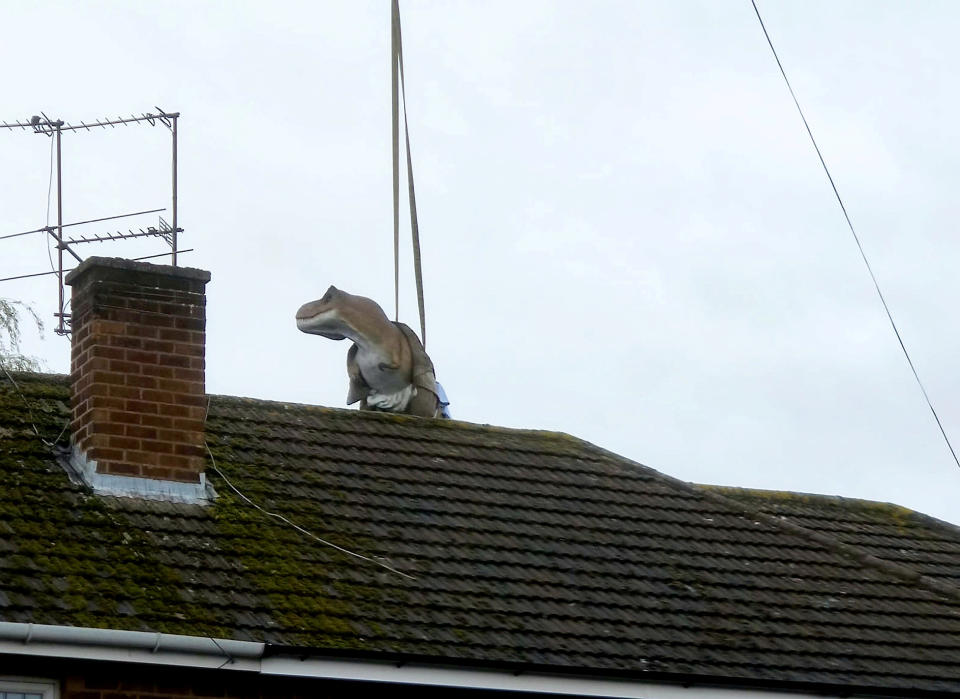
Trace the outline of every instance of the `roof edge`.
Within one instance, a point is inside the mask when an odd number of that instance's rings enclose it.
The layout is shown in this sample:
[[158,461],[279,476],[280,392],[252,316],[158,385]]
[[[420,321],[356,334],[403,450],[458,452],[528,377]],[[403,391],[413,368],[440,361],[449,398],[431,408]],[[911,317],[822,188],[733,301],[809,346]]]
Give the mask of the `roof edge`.
[[[268,644],[264,658],[265,674],[269,674],[277,667],[290,667],[286,664],[272,663],[282,659],[294,664],[312,660],[321,663],[363,664],[366,668],[389,665],[399,669],[408,668],[415,672],[450,672],[465,676],[469,673],[489,677],[505,674],[513,678],[539,679],[560,682],[555,687],[534,689],[512,681],[509,685],[490,683],[470,686],[490,689],[547,692],[558,695],[638,697],[665,696],[687,696],[698,699],[741,698],[744,690],[751,691],[750,696],[760,699],[768,693],[780,697],[784,692],[794,696],[822,696],[918,697],[935,698],[958,697],[957,691],[874,685],[703,674],[611,669],[444,657],[375,651],[357,651]],[[588,682],[600,684],[604,691],[599,694],[583,691]],[[369,675],[355,679],[377,679]],[[448,686],[468,686],[447,682]]]
[[[188,655],[210,658],[218,662],[224,659],[258,659],[263,656],[266,644],[258,642],[181,635],[161,633],[88,627],[79,627],[0,621],[0,647],[3,652],[12,652],[1,645],[12,642],[18,645],[24,654],[37,655],[49,655],[43,651],[66,647],[82,647],[106,650],[122,650],[133,658],[133,652],[143,651],[157,657],[161,654]],[[85,655],[65,657],[89,657]]]
[[467,430],[475,432],[491,432],[508,435],[520,435],[548,437],[567,441],[589,443],[577,437],[558,430],[512,427],[453,419],[441,419],[371,410],[361,410],[354,408],[329,406],[316,404],[223,394],[208,394],[208,399],[236,403],[253,402],[272,405],[280,408],[314,410],[346,418],[386,422],[427,424],[439,430]]
[[746,487],[696,483],[695,487],[708,489],[715,492],[724,493],[739,493],[752,497],[762,497],[770,495],[786,495],[839,505],[849,503],[872,508],[887,508],[899,511],[909,516],[940,527],[952,530],[960,536],[960,525],[939,518],[896,503],[885,501],[836,495],[830,495],[808,492]]
[[[439,419],[374,411],[361,411],[355,408],[339,407],[255,397],[213,393],[207,392],[206,397],[210,400],[220,400],[230,403],[254,402],[284,408],[313,410],[349,419],[371,420],[385,422],[415,422],[421,424],[429,424],[439,430],[448,429],[468,430],[474,432],[489,432],[507,435],[536,436],[553,438],[558,440],[590,444],[580,438],[558,430],[511,427],[453,419]],[[10,371],[14,377],[29,382],[48,382],[69,388],[71,384],[71,374],[49,372]]]
[[672,696],[717,699],[736,699],[744,689],[755,690],[750,696],[776,698],[787,692],[794,696],[855,695],[902,697],[906,691],[912,696],[935,698],[957,696],[951,691],[686,674],[617,671],[515,663],[473,661],[454,658],[382,653],[335,652],[328,649],[282,646],[261,642],[137,631],[60,626],[0,621],[0,655],[28,656],[72,660],[172,666],[276,676],[391,683],[411,685],[550,693],[554,695],[647,697],[671,687]]

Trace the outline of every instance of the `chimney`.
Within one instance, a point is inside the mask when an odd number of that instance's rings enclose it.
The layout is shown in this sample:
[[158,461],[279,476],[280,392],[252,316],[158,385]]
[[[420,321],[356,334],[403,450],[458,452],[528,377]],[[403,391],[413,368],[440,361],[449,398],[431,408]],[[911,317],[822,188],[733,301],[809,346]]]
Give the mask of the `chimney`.
[[65,278],[72,289],[72,351],[71,356],[72,470],[98,493],[190,502],[206,502],[204,426],[206,404],[204,363],[205,345],[205,286],[211,275],[207,271],[94,256],[84,261]]

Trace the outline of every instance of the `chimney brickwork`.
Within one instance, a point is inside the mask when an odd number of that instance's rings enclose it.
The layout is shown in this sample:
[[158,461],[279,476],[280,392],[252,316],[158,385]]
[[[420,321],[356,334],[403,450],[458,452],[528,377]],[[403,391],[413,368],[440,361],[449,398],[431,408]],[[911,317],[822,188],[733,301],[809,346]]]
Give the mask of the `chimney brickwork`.
[[210,278],[209,272],[189,268],[155,265],[119,259],[89,257],[67,276],[66,283],[72,286],[72,434],[75,454],[94,466],[97,474],[201,484],[204,465],[205,367],[205,286]]

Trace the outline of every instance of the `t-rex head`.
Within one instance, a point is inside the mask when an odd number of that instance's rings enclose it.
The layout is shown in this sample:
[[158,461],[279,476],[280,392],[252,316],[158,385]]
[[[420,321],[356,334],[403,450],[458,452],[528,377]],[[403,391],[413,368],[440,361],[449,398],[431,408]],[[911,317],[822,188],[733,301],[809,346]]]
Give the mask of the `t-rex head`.
[[367,336],[375,333],[375,328],[389,322],[381,307],[369,298],[355,295],[342,291],[331,285],[321,299],[307,303],[300,307],[296,315],[297,328],[302,332],[321,335],[329,339],[338,340],[349,338],[356,341],[358,335]]

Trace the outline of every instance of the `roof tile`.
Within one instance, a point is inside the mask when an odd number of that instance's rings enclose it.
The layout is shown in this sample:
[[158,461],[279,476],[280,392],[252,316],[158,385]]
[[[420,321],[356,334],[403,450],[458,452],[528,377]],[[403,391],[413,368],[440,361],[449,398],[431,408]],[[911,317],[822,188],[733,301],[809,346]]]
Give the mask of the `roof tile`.
[[[960,593],[951,593],[960,573],[958,529],[892,506],[818,497],[713,489],[698,490],[566,435],[223,397],[211,397],[206,435],[218,469],[249,498],[331,542],[411,574],[414,580],[325,546],[247,504],[211,467],[207,473],[219,496],[209,508],[96,496],[71,483],[49,449],[32,434],[31,418],[48,441],[57,437],[67,415],[68,385],[64,377],[19,376],[33,416],[6,383],[0,389],[0,619],[216,636],[327,650],[428,655],[446,659],[535,664],[603,671],[682,673],[752,679],[960,691]],[[921,575],[950,584],[930,586]]]

